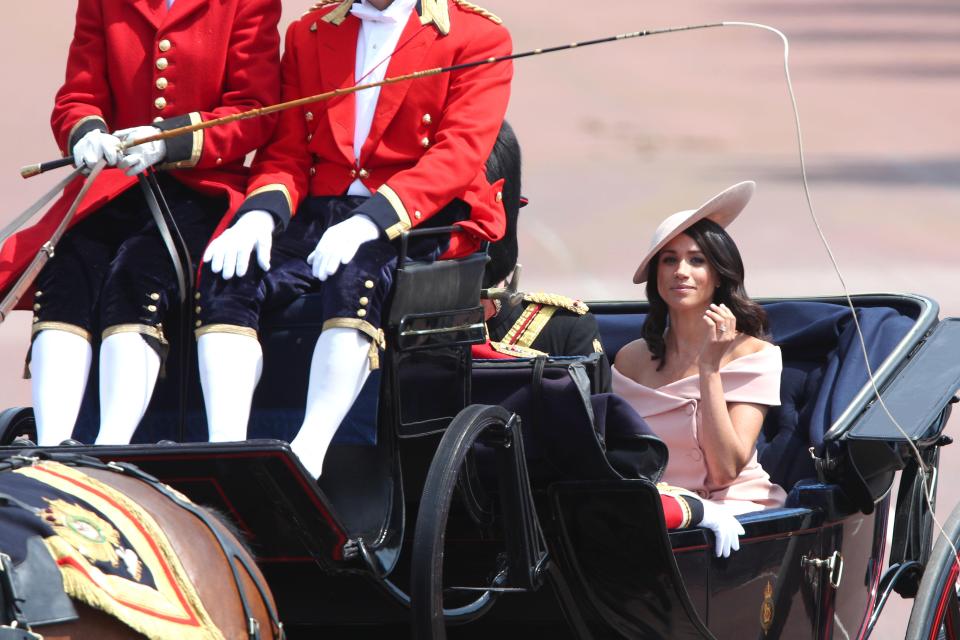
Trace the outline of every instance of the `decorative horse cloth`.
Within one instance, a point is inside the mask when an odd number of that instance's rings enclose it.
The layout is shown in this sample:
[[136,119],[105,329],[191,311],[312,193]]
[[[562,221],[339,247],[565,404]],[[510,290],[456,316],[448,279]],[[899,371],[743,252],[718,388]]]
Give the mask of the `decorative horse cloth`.
[[225,640],[223,635],[204,608],[195,587],[162,529],[144,508],[120,491],[72,467],[50,461],[43,461],[0,475],[0,492],[17,499],[27,510],[8,506],[0,510],[5,521],[0,531],[0,548],[10,555],[15,566],[26,554],[26,539],[39,535],[59,567],[65,590],[70,597],[111,615],[152,640],[176,637],[187,640]]

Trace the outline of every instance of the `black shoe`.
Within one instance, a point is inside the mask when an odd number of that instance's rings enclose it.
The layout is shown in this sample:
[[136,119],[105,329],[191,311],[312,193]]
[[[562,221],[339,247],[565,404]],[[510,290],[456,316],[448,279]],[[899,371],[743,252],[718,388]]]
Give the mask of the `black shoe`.
[[68,438],[60,443],[59,446],[85,446],[84,443],[72,438]]
[[28,438],[24,436],[18,436],[12,441],[10,446],[18,447],[23,448],[36,448],[38,445],[34,442]]

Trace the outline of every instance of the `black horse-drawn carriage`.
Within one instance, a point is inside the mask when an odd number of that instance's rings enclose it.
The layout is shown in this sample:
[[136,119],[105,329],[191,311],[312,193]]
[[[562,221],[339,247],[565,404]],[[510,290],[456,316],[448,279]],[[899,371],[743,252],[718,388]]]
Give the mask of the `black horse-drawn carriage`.
[[[469,346],[485,339],[480,287],[485,255],[454,261],[402,267],[388,317],[388,351],[334,441],[320,484],[313,482],[285,444],[300,421],[310,349],[320,328],[312,320],[310,295],[264,321],[265,369],[255,400],[249,443],[204,444],[205,430],[197,385],[186,385],[185,410],[177,407],[182,381],[170,373],[131,446],[74,448],[104,459],[130,461],[199,502],[220,509],[246,534],[276,599],[290,637],[405,635],[411,624],[416,638],[522,636],[546,631],[559,638],[841,638],[867,638],[891,592],[915,598],[909,638],[953,637],[960,632],[956,559],[950,546],[960,541],[960,511],[951,516],[941,537],[930,512],[938,480],[938,449],[951,441],[942,433],[960,380],[960,321],[939,319],[935,302],[915,295],[855,295],[856,324],[844,298],[763,300],[784,359],[781,406],[768,413],[758,445],[760,462],[790,495],[785,506],[738,517],[746,532],[737,553],[717,559],[706,529],[667,531],[655,482],[667,458],[662,443],[633,430],[630,409],[604,389],[603,357],[473,361]],[[645,302],[598,302],[589,305],[598,318],[608,358],[640,332]],[[13,407],[0,415],[2,443],[32,431],[31,410]],[[95,402],[87,402],[75,435],[88,442],[96,428]],[[867,353],[882,403],[868,377],[863,355]],[[898,471],[901,481],[896,506],[889,496]],[[178,370],[175,353],[167,372]]]

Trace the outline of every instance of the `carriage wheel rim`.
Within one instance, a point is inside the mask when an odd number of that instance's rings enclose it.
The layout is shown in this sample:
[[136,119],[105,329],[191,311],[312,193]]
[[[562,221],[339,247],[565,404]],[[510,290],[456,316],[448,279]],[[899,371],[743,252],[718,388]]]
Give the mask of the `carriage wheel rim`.
[[949,589],[953,589],[956,594],[956,582],[959,575],[960,577],[960,566],[954,561],[948,574],[945,582],[945,586],[938,601],[930,631],[930,640],[938,640],[941,628],[944,623],[946,608],[950,593]]

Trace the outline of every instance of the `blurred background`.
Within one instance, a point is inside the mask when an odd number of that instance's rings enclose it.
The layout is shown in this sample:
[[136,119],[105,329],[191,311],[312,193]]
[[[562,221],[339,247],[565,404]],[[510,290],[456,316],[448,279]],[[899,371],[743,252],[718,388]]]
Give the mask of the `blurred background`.
[[[554,292],[590,300],[641,298],[644,293],[631,283],[631,275],[657,224],[671,212],[696,207],[728,185],[750,178],[759,184],[754,199],[730,230],[745,257],[748,289],[753,296],[803,296],[839,294],[842,290],[804,205],[800,179],[796,133],[784,78],[782,42],[769,32],[737,26],[637,39],[518,61],[509,115],[524,151],[524,194],[531,200],[520,219],[521,289]],[[960,229],[960,7],[956,0],[690,0],[667,3],[608,0],[602,4],[537,0],[479,0],[511,29],[517,51],[650,28],[729,21],[761,22],[783,30],[791,40],[791,68],[800,114],[813,202],[851,292],[917,292],[937,299],[943,316],[960,314],[958,233]],[[5,96],[0,122],[0,225],[31,204],[59,178],[54,174],[22,181],[19,166],[59,156],[48,123],[54,94],[62,81],[76,2],[37,2],[8,11],[0,27],[7,62],[0,66],[0,85]],[[29,385],[20,378],[29,336],[30,314],[17,312],[0,327],[0,408],[29,403]],[[944,518],[960,497],[955,470],[960,462],[960,446],[944,449],[939,512]],[[896,600],[875,637],[902,638],[908,607]],[[284,0],[283,28],[313,4],[304,0]],[[954,419],[947,433],[956,432],[960,420]]]

